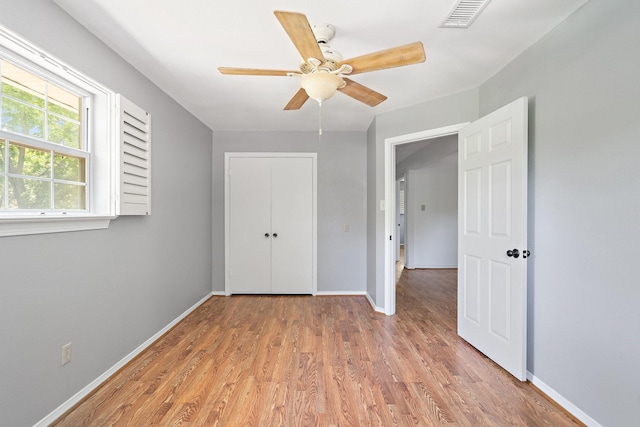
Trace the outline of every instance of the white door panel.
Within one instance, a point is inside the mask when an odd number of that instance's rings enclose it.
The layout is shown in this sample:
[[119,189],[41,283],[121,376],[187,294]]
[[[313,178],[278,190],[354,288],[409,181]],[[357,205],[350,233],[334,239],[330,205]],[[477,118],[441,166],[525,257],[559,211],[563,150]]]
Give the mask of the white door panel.
[[471,322],[476,325],[480,325],[481,321],[480,316],[480,306],[481,296],[479,293],[481,289],[480,282],[482,258],[465,254],[462,261],[459,265],[459,276],[461,280],[459,284],[459,292],[463,292],[463,297],[458,300],[463,304],[462,309],[458,311],[461,312],[467,322]]
[[231,293],[271,293],[270,277],[271,265],[271,238],[264,235],[271,234],[270,214],[271,206],[271,166],[269,162],[259,158],[230,158],[229,163],[229,216],[228,220],[229,230],[229,279]]
[[468,237],[473,236],[479,236],[481,231],[481,194],[482,172],[481,168],[475,168],[463,172],[463,179],[462,177],[464,192],[464,204],[461,210],[464,216],[464,235]]
[[[521,255],[526,251],[527,153],[527,98],[522,98],[461,129],[459,136],[459,243],[458,334],[519,379],[526,380],[526,259]],[[519,249],[520,257],[507,256],[507,250]]]
[[313,178],[312,158],[273,158],[272,164],[272,292],[280,294],[307,294],[312,293],[312,240]]

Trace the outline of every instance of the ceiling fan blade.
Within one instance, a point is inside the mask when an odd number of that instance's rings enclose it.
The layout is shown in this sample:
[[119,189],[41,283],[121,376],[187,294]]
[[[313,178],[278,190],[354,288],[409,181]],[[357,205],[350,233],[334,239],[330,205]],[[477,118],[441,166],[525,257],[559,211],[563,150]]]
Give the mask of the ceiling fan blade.
[[346,83],[345,87],[338,89],[341,92],[351,97],[372,107],[376,106],[387,99],[387,97],[354,81],[347,78],[343,77],[343,79]]
[[222,74],[231,75],[248,75],[271,76],[289,76],[291,73],[296,74],[300,73],[295,71],[280,70],[258,69],[241,68],[225,67],[219,67],[218,69]]
[[365,55],[342,61],[339,65],[348,64],[354,69],[350,74],[355,74],[408,65],[424,62],[426,58],[423,45],[420,41],[413,43],[381,51]]
[[300,109],[305,102],[310,98],[303,88],[300,88],[289,102],[284,108],[284,110],[295,110]]
[[324,57],[319,47],[310,25],[305,15],[300,13],[280,11],[274,11],[275,15],[287,33],[305,62],[310,58],[316,58],[324,63]]

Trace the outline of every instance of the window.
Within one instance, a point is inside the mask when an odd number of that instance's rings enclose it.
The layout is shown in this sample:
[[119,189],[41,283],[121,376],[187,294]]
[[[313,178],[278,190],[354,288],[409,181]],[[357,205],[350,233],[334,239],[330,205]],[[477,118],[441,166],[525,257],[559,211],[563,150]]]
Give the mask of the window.
[[117,157],[115,135],[115,94],[7,30],[0,28],[0,236],[104,228],[108,227],[109,220],[115,217],[115,161]]
[[87,102],[78,89],[73,92],[31,73],[7,60],[0,57],[1,86],[0,91],[0,199],[0,212],[21,211],[50,212],[87,211],[87,169],[90,165],[90,154],[87,149],[86,128],[83,111]]

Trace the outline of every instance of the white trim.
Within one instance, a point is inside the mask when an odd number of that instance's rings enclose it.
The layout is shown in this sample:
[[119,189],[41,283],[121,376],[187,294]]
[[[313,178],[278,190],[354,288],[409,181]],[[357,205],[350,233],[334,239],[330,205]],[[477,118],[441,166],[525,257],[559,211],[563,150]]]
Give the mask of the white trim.
[[87,396],[94,390],[147,348],[160,338],[164,334],[210,298],[212,294],[209,293],[166,326],[151,337],[89,384],[65,402],[34,425],[34,427],[45,427],[51,424]]
[[321,296],[364,296],[366,295],[366,291],[317,291],[316,295]]
[[41,217],[2,217],[0,221],[0,237],[64,232],[94,230],[103,229],[108,229],[111,220],[116,218],[112,216],[79,216],[75,217],[70,215],[43,218]]
[[410,267],[409,267],[405,265],[405,268],[410,269],[452,269],[457,268],[457,264],[453,264],[455,265],[414,265]]
[[224,292],[226,291],[212,291],[211,294],[213,296],[226,296],[228,295]]
[[386,138],[384,142],[385,185],[385,199],[386,203],[384,229],[384,240],[385,244],[384,253],[384,284],[385,304],[383,309],[385,314],[392,315],[395,313],[395,247],[394,242],[388,237],[396,234],[395,205],[395,180],[396,182],[395,147],[398,145],[455,134],[469,123],[467,122],[439,128],[427,130],[409,134]]
[[366,297],[374,311],[383,314],[385,314],[384,309],[381,307],[376,306],[375,303],[369,293],[366,293]]
[[317,167],[317,153],[313,152],[225,152],[224,169],[224,189],[225,193],[224,198],[225,222],[225,269],[224,273],[225,283],[225,295],[229,297],[232,293],[228,282],[230,266],[229,227],[230,215],[229,211],[230,203],[229,173],[230,159],[235,157],[282,158],[311,158],[313,166],[312,181],[312,201],[313,205],[312,210],[312,295],[317,295]]
[[[83,110],[90,104],[92,112],[91,118],[83,114],[83,127],[89,134],[86,150],[80,150],[85,154],[90,153],[91,163],[86,183],[88,211],[65,215],[49,211],[44,215],[20,214],[16,212],[1,212],[0,217],[0,237],[102,229],[108,228],[109,221],[116,218],[112,189],[115,184],[115,174],[113,168],[114,149],[115,149],[113,126],[114,114],[114,93],[106,87],[84,75],[6,28],[0,25],[0,50],[6,58],[20,66],[74,93],[84,92]],[[59,152],[68,152],[76,155],[74,150],[61,147],[53,150]]]
[[536,387],[572,415],[589,427],[602,427],[602,425],[589,416],[575,405],[530,372],[527,372],[527,379]]

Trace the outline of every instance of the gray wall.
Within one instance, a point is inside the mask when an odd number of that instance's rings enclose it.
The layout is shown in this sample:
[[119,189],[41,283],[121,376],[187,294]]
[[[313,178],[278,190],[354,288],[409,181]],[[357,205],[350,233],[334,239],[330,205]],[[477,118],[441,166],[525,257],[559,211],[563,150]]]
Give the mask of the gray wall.
[[[406,177],[406,229],[405,264],[407,268],[451,268],[457,266],[458,194],[457,182],[458,168],[458,156],[457,151],[441,159],[436,159],[420,168],[409,170]],[[453,139],[453,145],[457,148],[457,139]]]
[[[152,114],[152,184],[153,216],[122,218],[111,222],[110,228],[105,230],[0,238],[0,426],[31,426],[103,373],[211,291],[211,131],[96,39],[49,0],[4,1],[0,2],[0,24],[19,34],[108,87],[123,94]],[[73,342],[72,362],[60,367],[61,344]]]
[[480,88],[480,111],[485,114],[520,96],[530,96],[529,243],[533,256],[529,261],[529,371],[605,426],[637,426],[640,415],[640,275],[634,259],[640,251],[640,85],[637,80],[640,73],[640,2],[633,0],[592,0]]
[[[529,260],[528,371],[603,426],[635,426],[640,418],[640,342],[638,331],[640,324],[640,272],[633,265],[634,254],[640,253],[640,176],[638,135],[640,131],[640,86],[636,83],[640,70],[640,2],[627,0],[590,0],[580,9],[479,88],[475,101],[471,92],[426,103],[432,113],[419,120],[425,106],[418,106],[379,116],[370,128],[370,150],[376,150],[375,170],[368,170],[369,193],[380,199],[384,198],[383,138],[475,119],[474,112],[484,115],[522,96],[529,96],[529,244],[533,255]],[[377,305],[384,305],[382,289],[383,243],[379,237],[375,246],[369,245],[368,264],[368,290],[378,290]],[[384,232],[384,214],[378,211],[367,232],[370,243]]]
[[[318,218],[317,229],[318,279],[318,292],[364,292],[366,276],[366,136],[364,132],[325,132],[319,141],[318,132],[214,132],[213,157],[213,226],[215,231],[213,238],[213,291],[224,291],[224,152],[318,152]],[[349,224],[349,232],[343,232],[343,224]]]

